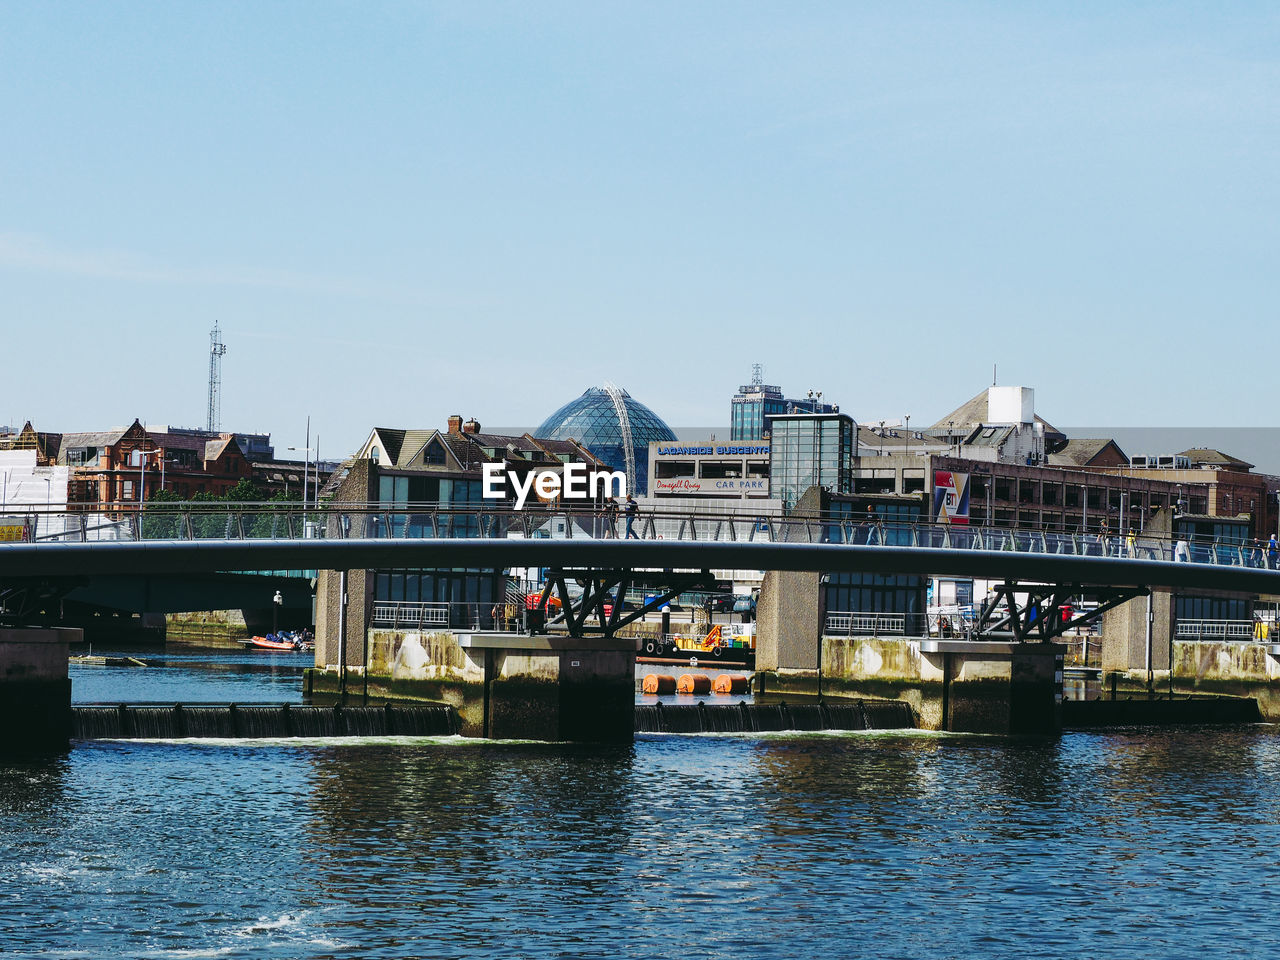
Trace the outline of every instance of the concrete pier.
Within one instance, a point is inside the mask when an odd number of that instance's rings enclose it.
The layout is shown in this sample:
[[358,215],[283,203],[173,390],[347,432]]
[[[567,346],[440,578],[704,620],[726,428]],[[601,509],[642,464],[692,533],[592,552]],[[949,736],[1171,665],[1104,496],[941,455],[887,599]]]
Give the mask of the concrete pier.
[[764,672],[757,681],[768,693],[897,699],[910,703],[922,728],[961,732],[1054,735],[1062,730],[1062,665],[1066,647],[1056,644],[1034,644],[1002,641],[974,642],[911,638],[859,637],[822,637],[821,669],[778,670]]
[[[370,631],[367,688],[371,697],[448,703],[457,710],[463,736],[554,741],[631,742],[634,729],[636,639],[632,638],[577,637],[474,632],[408,632]],[[336,667],[313,670],[308,681],[311,698],[321,703],[339,692],[340,674]],[[358,669],[348,668],[347,699],[363,695],[367,680]]]
[[9,756],[58,752],[68,749],[71,732],[71,684],[68,674],[69,645],[82,639],[82,630],[67,628],[0,628],[0,754]]

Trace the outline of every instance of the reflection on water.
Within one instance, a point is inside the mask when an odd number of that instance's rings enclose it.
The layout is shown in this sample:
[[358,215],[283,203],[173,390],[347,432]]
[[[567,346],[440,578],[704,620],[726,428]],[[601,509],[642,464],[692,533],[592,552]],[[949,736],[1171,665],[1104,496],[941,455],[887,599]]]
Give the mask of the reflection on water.
[[1063,951],[1091,956],[1186,955],[1236,941],[1245,923],[1254,948],[1277,941],[1269,896],[1280,835],[1280,742],[1271,728],[1068,735],[1056,742],[912,733],[641,737],[633,747],[607,748],[460,741],[83,744],[58,763],[4,768],[0,776],[2,951],[51,956],[88,955],[368,956],[696,957],[849,955],[914,956],[1030,955]]
[[[1271,726],[1070,734],[1058,740],[1020,740],[917,732],[640,736],[633,746],[604,748],[462,740],[85,742],[53,762],[0,765],[0,955],[67,957],[755,957],[1184,956],[1232,951],[1269,955],[1279,939],[1271,901],[1280,837],[1280,738]],[[250,660],[217,668],[178,664],[176,687],[228,672],[250,686],[245,701],[265,701],[296,664]],[[140,696],[125,690],[117,699],[220,699],[212,696]],[[160,680],[126,671],[143,688]]]
[[118,657],[131,656],[158,664],[154,666],[106,666],[71,662],[69,669],[74,703],[166,703],[251,702],[302,703],[302,671],[314,664],[314,654],[265,651],[194,651],[158,654],[153,650],[94,650],[100,655]]

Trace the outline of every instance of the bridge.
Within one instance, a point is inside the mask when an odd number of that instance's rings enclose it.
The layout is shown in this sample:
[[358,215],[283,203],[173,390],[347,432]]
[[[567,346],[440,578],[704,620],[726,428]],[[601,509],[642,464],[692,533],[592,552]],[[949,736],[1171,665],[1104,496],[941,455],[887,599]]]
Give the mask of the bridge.
[[[997,623],[1023,640],[1033,623],[1038,640],[1052,639],[1064,626],[1053,613],[1066,598],[1090,591],[1102,602],[1086,619],[1154,588],[1280,594],[1280,571],[1261,547],[1230,540],[1180,540],[1153,532],[1114,536],[1035,529],[774,514],[645,512],[629,539],[621,522],[609,523],[600,511],[460,508],[434,504],[335,504],[317,508],[294,504],[191,504],[155,505],[110,516],[74,511],[31,511],[24,519],[24,541],[0,543],[0,608],[18,616],[36,604],[76,591],[83,596],[114,594],[151,602],[156,611],[188,609],[201,588],[224,607],[242,605],[256,589],[246,571],[536,567],[605,574],[594,579],[596,600],[628,581],[628,571],[703,571],[729,569],[862,574],[941,575],[992,580],[1003,584],[977,621],[979,633]],[[695,581],[672,573],[672,591],[647,601],[652,609]],[[622,621],[616,614],[608,623],[600,610],[600,627],[608,634]],[[585,627],[585,618],[567,613],[572,633]],[[298,587],[289,590],[292,605],[301,597]],[[1023,611],[1014,610],[1019,593],[1025,596]]]
[[599,513],[566,511],[464,510],[433,505],[336,505],[317,509],[285,504],[164,505],[112,519],[65,511],[33,511],[27,540],[0,543],[0,579],[231,573],[271,570],[460,566],[703,568],[973,576],[987,579],[1280,593],[1280,575],[1260,548],[1227,540],[1177,540],[1161,534],[1139,534],[1128,538],[1032,529],[896,521],[870,522],[842,517],[789,517],[773,515],[649,513],[637,524],[635,539],[623,539],[621,523],[610,531]]
[[[632,538],[597,512],[460,508],[429,504],[336,504],[320,508],[274,504],[164,505],[111,517],[39,512],[29,520],[24,541],[0,544],[0,595],[6,604],[20,593],[49,595],[96,578],[168,578],[298,569],[339,572],[386,569],[547,567],[562,592],[570,579],[594,584],[576,600],[561,594],[566,609],[567,641],[472,636],[462,642],[483,653],[485,732],[489,732],[490,686],[498,668],[492,652],[518,650],[563,658],[571,651],[573,666],[624,655],[627,644],[609,640],[626,617],[605,610],[608,592],[639,570],[652,582],[668,581],[668,590],[646,602],[650,609],[712,569],[749,569],[810,575],[839,574],[947,575],[996,581],[997,587],[978,618],[978,632],[1001,631],[1042,658],[1066,625],[1059,611],[1065,599],[1085,593],[1099,599],[1098,608],[1070,621],[1073,627],[1153,588],[1280,595],[1280,571],[1260,547],[1235,541],[1172,538],[1154,531],[1114,536],[1034,529],[953,525],[844,517],[652,512],[637,520]],[[342,638],[337,659],[345,682],[347,664],[366,671],[365,637],[355,655],[345,639],[345,613],[335,615]],[[630,687],[630,667],[615,666],[606,686],[615,701]],[[575,723],[588,728],[604,700],[593,694],[578,705]],[[597,641],[588,641],[587,599],[599,618]],[[956,651],[938,649],[950,665]],[[631,731],[629,716],[614,724]]]

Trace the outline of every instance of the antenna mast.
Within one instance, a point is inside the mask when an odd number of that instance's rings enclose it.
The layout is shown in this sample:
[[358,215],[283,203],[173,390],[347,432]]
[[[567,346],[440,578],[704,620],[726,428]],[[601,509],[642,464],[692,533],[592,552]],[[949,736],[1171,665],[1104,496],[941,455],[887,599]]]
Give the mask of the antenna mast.
[[221,358],[226,352],[226,346],[220,340],[220,332],[217,319],[210,335],[211,345],[209,367],[207,428],[210,433],[220,430],[220,396]]

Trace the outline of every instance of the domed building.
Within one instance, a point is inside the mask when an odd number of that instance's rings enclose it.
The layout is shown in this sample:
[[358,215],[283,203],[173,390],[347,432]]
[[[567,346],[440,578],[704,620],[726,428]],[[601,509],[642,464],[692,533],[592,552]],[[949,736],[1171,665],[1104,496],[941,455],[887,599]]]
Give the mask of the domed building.
[[577,440],[612,468],[627,473],[629,491],[638,496],[647,492],[648,474],[648,446],[651,441],[673,441],[677,439],[671,428],[648,407],[634,399],[623,389],[611,383],[601,387],[592,387],[554,412],[533,432],[536,437],[558,440]]

